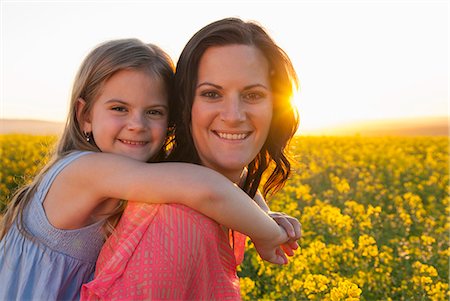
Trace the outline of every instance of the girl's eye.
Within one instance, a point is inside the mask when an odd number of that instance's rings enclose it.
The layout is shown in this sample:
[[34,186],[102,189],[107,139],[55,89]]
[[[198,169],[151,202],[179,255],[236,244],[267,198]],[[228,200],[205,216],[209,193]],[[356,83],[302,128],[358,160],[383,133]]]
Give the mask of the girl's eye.
[[126,108],[125,107],[121,107],[119,106],[117,107],[112,107],[112,110],[115,111],[122,112],[126,112]]

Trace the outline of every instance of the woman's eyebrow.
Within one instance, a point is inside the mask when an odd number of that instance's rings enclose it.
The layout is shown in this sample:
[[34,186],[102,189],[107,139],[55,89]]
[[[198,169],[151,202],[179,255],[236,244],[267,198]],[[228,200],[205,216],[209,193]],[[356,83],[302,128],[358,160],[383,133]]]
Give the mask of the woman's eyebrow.
[[[223,89],[223,87],[219,85],[208,82],[203,82],[199,84],[198,84],[196,88],[199,88],[203,86],[212,86],[218,89]],[[253,84],[251,85],[245,86],[243,90],[248,90],[254,88],[260,87],[265,89],[268,90],[269,90],[269,88],[262,84]]]
[[169,109],[168,105],[160,104],[153,104],[146,107],[147,108],[161,108],[167,110]]
[[245,87],[244,86],[244,90],[248,90],[253,88],[257,88],[259,87],[263,88],[267,90],[269,90],[269,88],[262,84],[251,84],[253,85],[249,85]]
[[198,84],[196,88],[199,88],[203,86],[212,86],[218,89],[223,89],[223,87],[219,85],[214,84],[209,82],[203,82],[199,84]]

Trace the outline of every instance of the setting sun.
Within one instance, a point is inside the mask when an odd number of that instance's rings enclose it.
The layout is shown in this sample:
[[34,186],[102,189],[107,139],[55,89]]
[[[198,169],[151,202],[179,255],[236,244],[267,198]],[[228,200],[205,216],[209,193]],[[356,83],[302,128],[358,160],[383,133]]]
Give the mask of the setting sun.
[[[293,100],[299,110],[300,120],[299,134],[347,123],[374,120],[427,117],[448,115],[448,5],[436,3],[399,3],[395,5],[388,3],[341,3],[331,4],[296,1],[287,3],[263,2],[256,5],[244,2],[237,7],[213,1],[207,3],[177,2],[177,10],[173,10],[172,3],[145,1],[126,3],[114,2],[108,3],[108,14],[102,14],[104,6],[85,2],[55,3],[2,1],[2,53],[1,118],[63,121],[66,114],[70,87],[78,66],[85,54],[97,44],[111,39],[133,37],[158,45],[168,52],[175,64],[183,47],[191,35],[204,25],[224,17],[235,16],[260,23],[289,56],[299,77],[300,87]],[[173,26],[160,27],[168,20],[176,20]],[[74,15],[83,15],[83,23],[73,20]],[[29,45],[33,45],[33,51],[29,52]],[[154,13],[148,18],[148,12]]]

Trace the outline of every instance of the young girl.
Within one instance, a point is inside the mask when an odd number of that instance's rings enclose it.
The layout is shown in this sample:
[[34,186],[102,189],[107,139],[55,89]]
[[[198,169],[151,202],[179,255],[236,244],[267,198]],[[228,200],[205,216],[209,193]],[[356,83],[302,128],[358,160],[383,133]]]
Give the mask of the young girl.
[[[175,92],[180,105],[176,108],[176,146],[168,159],[201,164],[217,171],[236,183],[241,181],[243,172],[248,172],[242,187],[251,197],[255,195],[263,174],[268,168],[270,162],[274,163],[274,168],[264,184],[264,191],[276,191],[286,181],[290,171],[290,164],[285,154],[285,148],[297,129],[298,121],[295,109],[290,101],[297,78],[295,71],[288,57],[259,25],[231,18],[217,21],[204,27],[191,38],[182,52],[178,62],[175,78]],[[128,205],[114,235],[110,237],[100,253],[94,280],[83,286],[81,300],[240,300],[239,280],[236,274],[236,267],[240,262],[244,248],[242,236],[235,232],[231,236],[225,225],[213,221],[184,206],[176,204],[156,205]]]
[[99,46],[90,53],[82,64],[74,82],[67,124],[53,160],[47,165],[31,184],[24,187],[14,196],[2,221],[0,232],[0,300],[78,300],[81,286],[92,278],[96,259],[104,242],[105,228],[113,229],[126,200],[150,203],[166,203],[175,202],[189,206],[227,226],[248,234],[260,246],[259,250],[264,258],[275,263],[282,263],[285,259],[278,246],[288,240],[286,233],[245,194],[219,173],[204,167],[182,163],[145,163],[160,158],[166,142],[167,127],[172,104],[169,95],[173,73],[173,66],[168,56],[156,46],[144,44],[137,40],[132,39],[107,42]]

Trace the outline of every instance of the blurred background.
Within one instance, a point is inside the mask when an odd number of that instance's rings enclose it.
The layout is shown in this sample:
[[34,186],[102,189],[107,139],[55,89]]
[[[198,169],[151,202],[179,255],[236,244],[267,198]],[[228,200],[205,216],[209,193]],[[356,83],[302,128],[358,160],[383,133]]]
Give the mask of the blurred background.
[[51,133],[60,129],[68,111],[67,105],[73,78],[83,58],[95,45],[110,39],[135,37],[161,46],[176,62],[182,49],[190,37],[203,26],[218,19],[233,16],[256,21],[265,27],[275,40],[288,54],[296,67],[301,85],[295,100],[299,108],[301,120],[299,134],[367,134],[448,135],[448,62],[449,44],[448,1],[126,1],[101,1],[1,1],[1,62],[0,129],[3,133],[13,131]]

